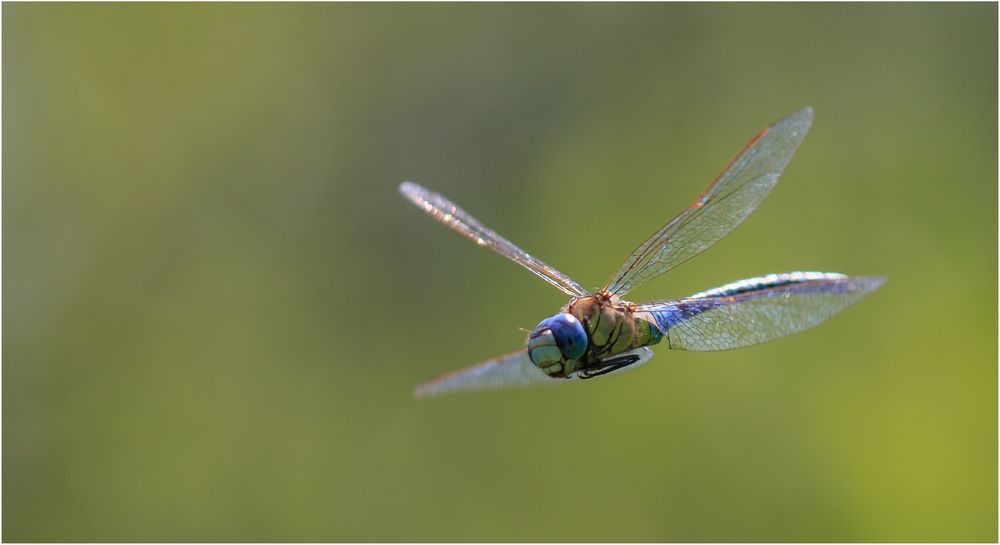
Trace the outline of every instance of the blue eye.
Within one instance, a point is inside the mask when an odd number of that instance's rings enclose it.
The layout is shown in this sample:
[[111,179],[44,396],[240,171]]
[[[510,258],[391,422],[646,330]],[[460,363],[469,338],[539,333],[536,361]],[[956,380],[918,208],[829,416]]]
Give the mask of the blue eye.
[[544,320],[538,327],[547,326],[552,333],[560,350],[566,359],[579,359],[585,352],[588,345],[588,338],[582,325],[573,315],[561,313]]

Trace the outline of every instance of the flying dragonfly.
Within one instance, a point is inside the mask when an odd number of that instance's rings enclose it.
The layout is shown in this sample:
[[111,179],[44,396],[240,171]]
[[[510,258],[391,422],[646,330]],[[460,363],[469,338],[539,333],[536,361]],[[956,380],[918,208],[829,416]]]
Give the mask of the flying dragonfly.
[[416,396],[434,395],[447,392],[582,380],[607,375],[646,363],[654,356],[651,347],[664,342],[672,349],[699,351],[728,350],[761,343],[814,327],[883,285],[885,277],[816,272],[789,272],[744,279],[683,298],[636,304],[622,298],[633,289],[681,264],[713,245],[738,226],[770,192],[812,124],[813,112],[809,106],[782,119],[757,134],[690,206],[664,225],[632,252],[600,291],[591,294],[572,279],[497,234],[443,196],[408,181],[399,186],[401,194],[443,224],[477,243],[523,266],[572,298],[560,312],[541,321],[528,337],[525,349],[427,381],[416,388]]

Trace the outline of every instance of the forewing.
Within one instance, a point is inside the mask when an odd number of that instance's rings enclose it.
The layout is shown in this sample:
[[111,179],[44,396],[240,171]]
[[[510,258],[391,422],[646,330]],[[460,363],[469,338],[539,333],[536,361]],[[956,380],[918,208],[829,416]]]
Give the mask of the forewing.
[[769,193],[811,126],[813,111],[807,107],[782,119],[755,136],[697,200],[643,243],[629,256],[607,284],[604,291],[621,296],[643,283],[672,269],[716,243],[741,223]]
[[550,377],[535,366],[530,360],[525,349],[477,365],[455,371],[420,384],[415,390],[416,397],[435,395],[448,392],[468,390],[494,389],[511,386],[523,386],[535,384],[557,384],[565,380]]
[[[567,379],[549,377],[531,362],[525,349],[489,361],[444,375],[420,384],[415,390],[416,397],[424,397],[460,391],[494,389],[517,386],[550,385],[581,381],[577,376]],[[653,351],[646,346],[618,355],[616,357],[634,354],[638,356],[638,361],[624,369],[630,369],[637,367],[649,361],[653,355]],[[622,369],[607,374],[615,374],[624,370]]]
[[850,277],[835,273],[813,273],[797,272],[747,279],[678,300],[652,302],[636,306],[637,313],[649,313],[666,335],[671,349],[710,351],[733,349],[761,343],[816,326],[881,286],[886,280],[882,277]]
[[573,280],[549,265],[534,257],[485,226],[445,197],[411,182],[403,182],[399,188],[401,194],[426,212],[432,217],[446,226],[470,239],[478,245],[489,249],[521,265],[570,296],[584,296],[588,293]]

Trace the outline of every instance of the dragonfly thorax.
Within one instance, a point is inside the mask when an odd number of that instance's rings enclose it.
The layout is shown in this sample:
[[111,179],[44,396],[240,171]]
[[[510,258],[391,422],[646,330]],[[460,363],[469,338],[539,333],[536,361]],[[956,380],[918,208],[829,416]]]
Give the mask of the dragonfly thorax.
[[573,373],[578,359],[584,355],[588,347],[588,336],[583,326],[577,318],[570,314],[561,313],[545,319],[536,327],[529,337],[528,342],[528,354],[533,364],[549,375],[555,377],[568,377]]
[[575,316],[583,326],[588,338],[588,350],[583,359],[590,363],[640,347],[656,344],[662,336],[662,332],[648,321],[635,316],[635,305],[603,292],[593,295],[574,299],[567,308],[568,312]]

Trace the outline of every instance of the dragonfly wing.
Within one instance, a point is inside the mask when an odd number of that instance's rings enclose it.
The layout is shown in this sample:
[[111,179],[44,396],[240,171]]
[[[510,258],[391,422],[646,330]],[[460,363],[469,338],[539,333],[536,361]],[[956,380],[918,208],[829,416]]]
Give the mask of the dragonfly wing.
[[640,316],[645,313],[656,322],[665,333],[671,349],[710,351],[733,349],[761,343],[804,330],[817,325],[864,297],[884,283],[884,277],[851,277],[836,273],[796,272],[747,279],[678,300],[651,302],[637,306],[636,312]]
[[530,360],[525,349],[486,362],[447,374],[420,384],[415,390],[416,397],[430,396],[449,392],[467,390],[494,389],[511,386],[522,386],[536,384],[557,384],[565,380],[550,377],[534,365]]
[[812,109],[807,107],[780,120],[754,137],[697,200],[638,247],[625,261],[605,287],[606,292],[621,296],[643,283],[672,269],[716,243],[741,223],[768,194],[810,128],[813,115]]
[[521,265],[570,296],[583,296],[589,294],[580,285],[562,273],[529,254],[484,225],[446,198],[413,182],[403,182],[399,188],[401,194],[422,209],[439,222],[468,238],[478,245],[489,249]]
[[[552,378],[536,367],[530,360],[525,349],[492,360],[444,375],[420,384],[415,390],[416,397],[425,397],[459,391],[493,389],[515,386],[527,386],[539,384],[548,385],[561,384],[569,382],[578,382],[582,379],[576,375],[568,379]],[[634,361],[625,366],[603,374],[615,374],[623,370],[637,367],[649,361],[653,355],[653,351],[647,347],[640,348],[617,355],[611,359],[635,356]]]

